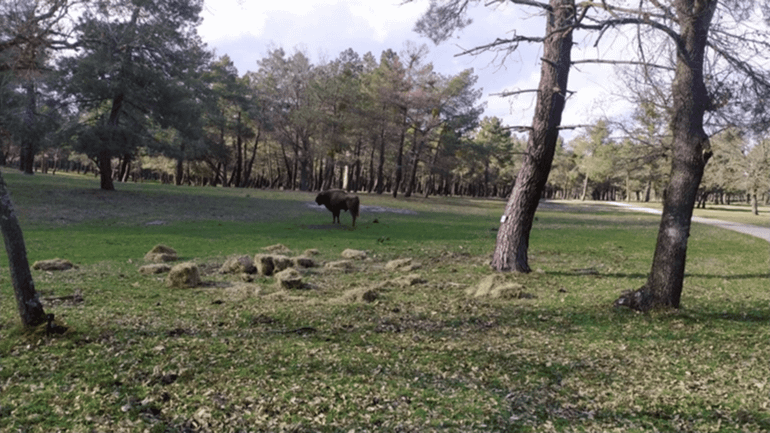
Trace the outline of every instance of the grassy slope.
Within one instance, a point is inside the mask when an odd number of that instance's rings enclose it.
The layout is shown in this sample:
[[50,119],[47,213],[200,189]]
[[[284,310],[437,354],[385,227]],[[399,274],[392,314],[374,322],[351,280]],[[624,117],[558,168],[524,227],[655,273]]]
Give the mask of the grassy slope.
[[[532,275],[508,275],[536,299],[469,298],[464,292],[490,273],[487,267],[503,202],[451,198],[403,199],[362,195],[362,204],[412,210],[417,214],[363,213],[356,231],[329,227],[330,213],[312,207],[313,194],[121,184],[116,192],[99,192],[97,180],[56,175],[27,177],[4,172],[20,215],[31,261],[62,256],[76,262],[80,268],[62,273],[33,273],[43,299],[82,293],[85,302],[49,301],[47,308],[72,329],[58,337],[21,332],[6,271],[0,275],[0,431],[266,431],[612,431],[768,431],[769,351],[768,243],[703,225],[694,225],[688,251],[688,270],[681,312],[642,315],[609,307],[620,292],[643,284],[651,256],[659,217],[617,213],[603,207],[575,205],[564,210],[540,209],[531,242]],[[365,249],[371,259],[349,274],[314,271],[305,277],[319,288],[286,295],[264,277],[247,286],[212,272],[230,254],[253,254],[277,242],[297,251],[317,247],[321,260],[336,260],[344,248]],[[137,274],[144,253],[157,243],[166,243],[203,267],[206,286],[189,290],[166,290],[161,279]],[[422,284],[405,287],[389,284],[376,302],[349,302],[343,296],[347,290],[372,287],[396,277],[381,266],[387,259],[408,257],[420,261]],[[316,330],[310,334],[285,332],[304,327]]]

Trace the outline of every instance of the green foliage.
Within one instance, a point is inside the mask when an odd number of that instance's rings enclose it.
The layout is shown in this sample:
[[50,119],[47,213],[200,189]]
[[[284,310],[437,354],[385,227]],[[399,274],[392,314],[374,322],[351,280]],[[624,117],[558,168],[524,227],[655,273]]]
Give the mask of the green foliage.
[[[0,282],[0,431],[358,431],[770,431],[767,402],[770,373],[767,242],[696,223],[691,233],[682,310],[644,315],[610,307],[619,292],[645,283],[659,218],[588,203],[544,202],[530,239],[532,274],[506,276],[534,297],[511,299],[469,298],[464,292],[490,274],[489,259],[503,202],[454,198],[395,200],[385,196],[361,195],[363,205],[413,211],[417,213],[363,212],[355,230],[329,226],[329,213],[313,204],[313,194],[127,183],[116,192],[100,191],[96,180],[71,176],[23,176],[11,172],[6,175],[25,233],[31,260],[58,257],[71,259],[79,268],[61,273],[34,271],[35,282],[46,307],[67,330],[64,334],[22,333],[5,276]],[[367,250],[370,260],[356,263],[357,273],[330,273],[315,269],[305,276],[317,288],[283,295],[266,276],[246,285],[215,272],[228,255],[257,253],[278,242],[297,252],[317,247],[322,261],[336,260],[346,247]],[[190,290],[166,289],[162,278],[137,273],[143,254],[161,242],[200,265],[205,285]],[[386,284],[374,302],[344,302],[346,291],[378,286],[396,277],[382,265],[392,258],[411,258],[423,265],[415,271],[425,283],[405,287]]]
[[195,102],[204,89],[197,80],[201,66],[208,60],[208,54],[203,51],[195,32],[202,4],[199,0],[189,0],[173,2],[151,1],[135,2],[127,0],[88,6],[84,11],[76,27],[79,50],[76,55],[62,58],[59,64],[61,92],[73,98],[82,117],[69,131],[76,137],[76,149],[93,158],[132,155],[140,145],[168,151],[152,139],[156,129],[174,128],[187,139],[198,137],[200,113]]

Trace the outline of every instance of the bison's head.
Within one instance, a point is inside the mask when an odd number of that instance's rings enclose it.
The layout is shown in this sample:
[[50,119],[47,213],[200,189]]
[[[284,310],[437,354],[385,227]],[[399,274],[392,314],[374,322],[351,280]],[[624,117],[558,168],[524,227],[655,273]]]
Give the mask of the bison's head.
[[315,200],[318,205],[324,205],[329,203],[329,195],[324,193],[319,193],[316,198]]

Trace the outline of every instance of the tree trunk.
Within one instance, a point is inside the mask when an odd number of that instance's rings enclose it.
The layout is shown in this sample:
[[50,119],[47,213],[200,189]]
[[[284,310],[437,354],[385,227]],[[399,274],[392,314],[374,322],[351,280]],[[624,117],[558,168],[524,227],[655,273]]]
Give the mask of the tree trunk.
[[581,201],[585,201],[587,196],[587,192],[589,180],[589,177],[587,173],[584,178],[581,196]]
[[0,229],[2,233],[9,262],[10,274],[20,316],[22,323],[25,327],[32,327],[44,323],[46,319],[45,312],[36,292],[30,270],[22,231],[18,222],[6,183],[0,174]]
[[112,172],[111,157],[110,153],[106,150],[102,150],[99,154],[97,160],[99,166],[100,176],[100,185],[101,189],[111,191],[115,189],[112,177]]
[[530,233],[537,207],[549,174],[559,134],[559,127],[563,110],[565,106],[568,77],[570,68],[572,40],[572,25],[575,19],[575,11],[574,0],[551,0],[547,19],[541,75],[532,127],[523,164],[517,176],[514,187],[502,218],[492,262],[493,269],[500,271],[530,272],[527,255]]
[[403,119],[403,123],[399,140],[399,146],[397,154],[395,173],[395,177],[394,184],[392,192],[394,198],[397,197],[403,176],[403,153],[406,136],[406,132],[407,126],[406,122],[407,120],[407,108],[402,108],[404,118]]
[[25,174],[31,175],[34,174],[34,162],[35,152],[34,133],[36,117],[36,92],[34,83],[31,79],[23,85],[26,92],[27,98],[27,106],[24,115],[24,129],[21,142],[20,157],[20,170]]
[[684,279],[687,245],[693,210],[705,166],[711,155],[709,140],[703,128],[704,113],[710,105],[703,72],[704,56],[711,19],[716,8],[717,1],[676,0],[675,4],[680,25],[680,36],[675,77],[672,85],[673,115],[671,126],[673,138],[673,157],[670,180],[664,195],[664,206],[651,270],[646,285],[634,292],[623,294],[614,305],[625,306],[642,311],[658,308],[679,308]]
[[107,122],[108,133],[107,140],[109,140],[98,153],[97,160],[100,173],[101,189],[106,190],[114,190],[113,178],[111,160],[113,155],[111,149],[116,147],[112,142],[115,138],[113,133],[117,130],[119,123],[119,117],[121,112],[124,99],[124,94],[119,94],[113,98],[110,116]]
[[381,195],[384,191],[384,173],[385,151],[385,131],[384,126],[381,130],[379,141],[379,156],[377,169],[376,186],[376,193]]
[[373,191],[375,183],[375,171],[374,158],[376,147],[376,139],[373,138],[371,144],[372,148],[370,154],[369,161],[368,174],[368,178],[366,188],[366,190],[369,194]]
[[[428,181],[431,182],[431,187],[429,188],[426,186],[424,194],[424,198],[428,198],[428,197],[433,191],[435,189],[435,185],[433,185],[433,175],[434,169],[437,163],[442,143],[440,137],[437,144],[432,157],[429,169],[430,176]],[[486,163],[488,166],[488,161]]]
[[250,180],[253,169],[256,159],[257,154],[258,146],[261,136],[261,128],[258,127],[254,143],[252,156],[251,157],[244,168],[244,174],[243,178],[242,187],[246,187]]
[[236,160],[232,175],[230,180],[230,184],[236,187],[240,187],[242,178],[243,158],[243,144],[241,134],[241,112],[239,111],[237,116],[236,137]]
[[122,182],[125,182],[125,179],[127,179],[127,174],[130,169],[130,165],[132,157],[130,154],[124,154],[120,163],[117,179]]
[[414,148],[412,154],[412,162],[408,178],[404,195],[406,197],[411,197],[414,186],[415,188],[416,176],[417,172],[420,158],[421,149],[423,142],[417,140],[417,133],[415,130],[415,139],[413,144]]

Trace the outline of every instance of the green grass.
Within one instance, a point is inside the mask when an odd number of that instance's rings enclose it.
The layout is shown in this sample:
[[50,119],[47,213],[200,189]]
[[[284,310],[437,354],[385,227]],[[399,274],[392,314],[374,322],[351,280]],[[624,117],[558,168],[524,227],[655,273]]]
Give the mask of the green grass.
[[[770,348],[769,243],[705,225],[694,225],[688,247],[688,263],[681,311],[640,314],[610,306],[622,291],[641,287],[649,270],[659,220],[656,216],[621,212],[599,204],[566,204],[559,209],[541,206],[530,243],[531,275],[507,275],[535,298],[509,299],[473,298],[464,293],[487,275],[503,202],[457,198],[397,198],[362,194],[362,204],[414,212],[363,213],[354,231],[345,212],[342,228],[332,226],[330,212],[315,207],[309,193],[184,187],[152,184],[117,184],[118,192],[100,192],[97,179],[72,176],[23,176],[8,170],[5,176],[22,222],[31,261],[57,257],[71,259],[79,268],[59,273],[32,271],[44,304],[69,330],[59,337],[21,330],[6,270],[0,273],[0,431],[140,431],[163,432],[286,431],[666,431],[770,431]],[[354,273],[327,272],[317,267],[304,277],[317,288],[284,295],[266,276],[249,283],[215,272],[228,255],[257,253],[278,242],[297,252],[318,248],[320,261],[338,260],[344,248],[366,249],[370,260],[357,263]],[[158,242],[169,245],[202,267],[205,285],[190,290],[166,289],[162,277],[139,275],[143,255]],[[384,269],[385,261],[396,258],[412,258],[423,283],[405,287],[391,282],[400,275]],[[371,287],[384,289],[375,303],[345,301],[346,291]],[[78,292],[83,303],[60,298]],[[316,332],[290,332],[307,327]]]

